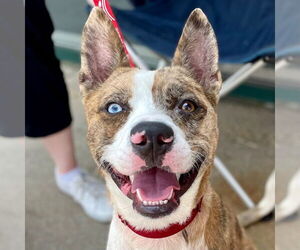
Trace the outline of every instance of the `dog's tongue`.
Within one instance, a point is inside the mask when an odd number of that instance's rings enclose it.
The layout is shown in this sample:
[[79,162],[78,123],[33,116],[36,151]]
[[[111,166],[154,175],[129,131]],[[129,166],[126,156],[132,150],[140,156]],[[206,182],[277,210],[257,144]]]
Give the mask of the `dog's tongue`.
[[180,186],[177,179],[175,174],[168,172],[156,167],[155,167],[148,170],[135,174],[131,189],[132,193],[136,193],[138,189],[139,194],[143,200],[148,201],[155,201],[164,200],[168,199],[170,195],[172,195],[174,189],[179,190]]

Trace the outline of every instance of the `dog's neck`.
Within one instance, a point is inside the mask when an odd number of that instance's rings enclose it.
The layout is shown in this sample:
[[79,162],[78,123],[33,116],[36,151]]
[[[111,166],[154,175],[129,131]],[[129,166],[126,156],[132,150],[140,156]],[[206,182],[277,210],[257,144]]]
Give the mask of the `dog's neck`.
[[201,212],[201,208],[203,197],[202,197],[196,207],[192,210],[190,215],[187,220],[183,223],[182,224],[176,223],[172,224],[167,227],[163,229],[153,230],[152,231],[148,230],[138,230],[127,221],[123,219],[121,215],[118,215],[118,217],[124,225],[125,225],[135,233],[143,237],[157,239],[168,237],[173,235],[184,230],[195,218],[197,214]]

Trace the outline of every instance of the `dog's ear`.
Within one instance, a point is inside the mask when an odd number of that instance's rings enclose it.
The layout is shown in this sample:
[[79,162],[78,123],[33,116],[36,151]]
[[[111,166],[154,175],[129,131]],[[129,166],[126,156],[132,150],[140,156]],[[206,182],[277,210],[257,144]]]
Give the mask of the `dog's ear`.
[[91,12],[87,21],[83,29],[83,32],[81,46],[81,69],[79,75],[80,88],[83,92],[97,87],[106,80],[117,67],[125,67],[129,66],[129,62],[121,41],[111,21],[101,8],[97,7],[94,7]]
[[180,66],[185,68],[192,75],[194,79],[202,85],[206,94],[212,102],[216,103],[218,99],[218,94],[220,90],[222,81],[218,66],[218,50],[216,38],[212,27],[207,18],[201,9],[195,9],[190,15],[186,23],[177,47],[175,53],[172,63],[172,66]]

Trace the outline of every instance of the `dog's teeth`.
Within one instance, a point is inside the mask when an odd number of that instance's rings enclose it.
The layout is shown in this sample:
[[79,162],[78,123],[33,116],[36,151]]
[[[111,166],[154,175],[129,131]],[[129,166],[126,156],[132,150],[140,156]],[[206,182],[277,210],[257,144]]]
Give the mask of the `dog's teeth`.
[[143,205],[147,206],[151,206],[160,205],[167,204],[168,202],[168,200],[161,200],[159,201],[142,201]]
[[135,190],[137,191],[137,196],[140,201],[144,201],[143,200],[141,196],[140,191],[139,189]]
[[176,174],[177,180],[179,180],[181,174],[177,173]]
[[129,177],[131,182],[132,183],[134,179],[134,175],[130,175]]

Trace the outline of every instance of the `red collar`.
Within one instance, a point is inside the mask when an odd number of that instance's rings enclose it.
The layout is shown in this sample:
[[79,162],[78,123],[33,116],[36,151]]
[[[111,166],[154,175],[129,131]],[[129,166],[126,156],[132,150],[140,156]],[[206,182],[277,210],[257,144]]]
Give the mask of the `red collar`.
[[196,207],[192,210],[191,215],[183,224],[176,223],[174,224],[170,224],[167,228],[163,229],[154,230],[150,231],[146,230],[138,230],[133,226],[129,224],[129,222],[124,219],[119,215],[118,216],[122,223],[132,230],[132,231],[141,236],[148,238],[155,238],[155,239],[168,237],[173,235],[181,231],[187,227],[201,210],[202,198],[201,199],[199,203],[198,203]]

